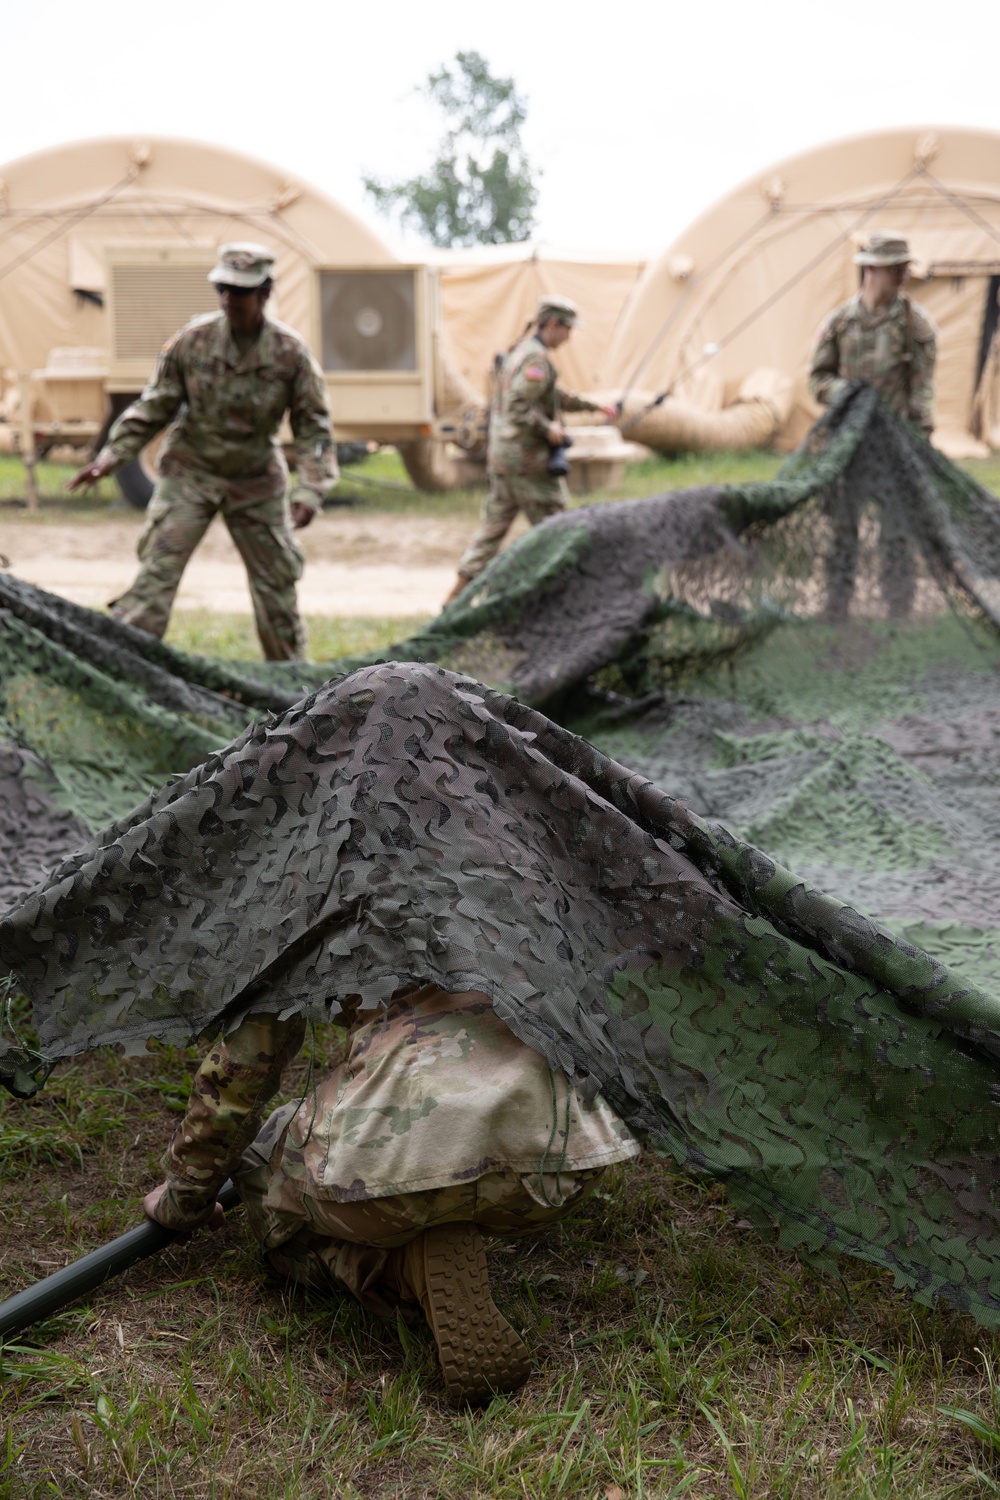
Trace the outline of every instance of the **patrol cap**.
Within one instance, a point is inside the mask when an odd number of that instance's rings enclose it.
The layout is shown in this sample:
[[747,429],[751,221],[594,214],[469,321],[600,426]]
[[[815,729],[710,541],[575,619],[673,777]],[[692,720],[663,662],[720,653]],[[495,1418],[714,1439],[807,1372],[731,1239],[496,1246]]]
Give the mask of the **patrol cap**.
[[888,266],[908,264],[912,259],[908,241],[903,237],[892,232],[873,230],[854,258],[855,264],[862,266]]
[[213,283],[248,288],[257,288],[272,277],[275,257],[273,253],[262,245],[250,242],[226,244],[218,250],[218,263],[208,274],[209,281]]
[[541,324],[554,318],[569,327],[582,326],[577,305],[571,299],[554,294],[543,296],[539,302],[536,314],[536,322]]

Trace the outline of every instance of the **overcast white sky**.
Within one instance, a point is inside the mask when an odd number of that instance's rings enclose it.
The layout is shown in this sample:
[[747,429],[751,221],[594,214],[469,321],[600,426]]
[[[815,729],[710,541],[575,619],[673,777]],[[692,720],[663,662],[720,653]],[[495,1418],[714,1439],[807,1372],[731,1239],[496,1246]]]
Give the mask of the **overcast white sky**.
[[626,4],[540,0],[470,4],[468,0],[367,0],[172,0],[159,6],[138,0],[0,0],[3,71],[0,92],[0,162],[72,139],[108,134],[185,136],[243,149],[310,180],[395,238],[362,192],[361,174],[407,175],[427,165],[440,127],[438,118],[413,92],[431,70],[463,48],[480,50],[496,72],[513,75],[528,100],[527,147],[540,174],[539,237],[562,248],[655,252],[728,188],[785,156],[832,138],[882,127],[913,124],[966,124],[1000,129],[1000,3],[996,0],[910,0],[904,5],[868,0],[818,4],[813,0],[633,0]]

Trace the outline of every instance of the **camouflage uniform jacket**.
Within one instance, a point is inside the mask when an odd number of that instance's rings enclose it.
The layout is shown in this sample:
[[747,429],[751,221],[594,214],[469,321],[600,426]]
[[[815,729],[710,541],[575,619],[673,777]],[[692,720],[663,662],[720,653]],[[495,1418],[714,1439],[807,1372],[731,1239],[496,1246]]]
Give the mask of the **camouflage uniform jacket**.
[[562,411],[599,411],[599,405],[587,399],[561,390],[557,382],[557,372],[541,339],[533,334],[523,339],[506,357],[496,383],[491,410],[488,452],[488,470],[498,475],[534,475],[546,473],[551,449],[546,437],[549,426]]
[[859,293],[829,315],[822,326],[810,360],[809,391],[820,404],[828,405],[850,379],[862,379],[873,386],[892,409],[929,435],[933,427],[933,382],[936,352],[936,328],[926,312],[899,294],[888,307],[872,312],[864,306]]
[[339,477],[330,413],[322,373],[301,338],[290,328],[266,318],[258,339],[241,355],[223,312],[195,317],[164,346],[146,390],[116,421],[101,455],[118,466],[132,460],[157,433],[171,424],[159,459],[163,473],[198,470],[229,480],[272,476],[276,496],[284,493],[288,472],[275,437],[287,409],[294,439],[297,474],[291,497],[318,509]]
[[[451,995],[429,984],[350,1030],[347,1059],[305,1096],[290,1122],[281,1157],[283,1190],[344,1202],[443,1187],[507,1169],[530,1178],[541,1173],[601,1166],[636,1155],[640,1146],[599,1094],[588,1103],[563,1074],[553,1074],[542,1056],[516,1039],[481,993]],[[212,1050],[196,1074],[188,1110],[164,1157],[169,1190],[163,1216],[178,1224],[200,1216],[258,1128],[264,1096],[277,1088],[277,1074],[303,1024],[252,1017]]]

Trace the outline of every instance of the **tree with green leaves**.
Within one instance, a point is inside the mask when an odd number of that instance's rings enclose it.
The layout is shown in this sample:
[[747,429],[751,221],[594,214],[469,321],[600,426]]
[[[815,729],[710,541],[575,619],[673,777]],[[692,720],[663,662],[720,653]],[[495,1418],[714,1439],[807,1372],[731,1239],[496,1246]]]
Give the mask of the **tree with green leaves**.
[[529,238],[534,228],[537,192],[520,137],[526,117],[526,102],[511,78],[494,77],[480,52],[457,52],[454,63],[431,74],[421,91],[444,112],[448,125],[431,168],[423,175],[397,182],[365,177],[364,186],[382,212],[394,213],[439,247],[516,242]]

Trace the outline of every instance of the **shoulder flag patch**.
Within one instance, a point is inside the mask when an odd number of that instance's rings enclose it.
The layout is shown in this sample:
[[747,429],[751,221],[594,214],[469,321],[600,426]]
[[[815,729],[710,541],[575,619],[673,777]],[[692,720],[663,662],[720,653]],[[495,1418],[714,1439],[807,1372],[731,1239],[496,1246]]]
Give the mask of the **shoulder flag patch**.
[[524,370],[524,378],[531,380],[544,380],[547,373],[543,365],[533,363],[527,365]]

